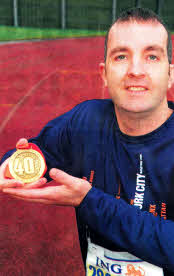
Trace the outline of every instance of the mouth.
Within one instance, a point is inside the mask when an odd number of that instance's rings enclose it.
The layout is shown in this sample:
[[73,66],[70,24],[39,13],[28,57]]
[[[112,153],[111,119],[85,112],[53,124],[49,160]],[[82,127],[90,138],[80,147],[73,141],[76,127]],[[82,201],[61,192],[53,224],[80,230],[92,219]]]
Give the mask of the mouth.
[[127,85],[126,90],[132,94],[136,95],[139,94],[141,95],[147,93],[148,92],[148,88],[143,86],[128,86]]

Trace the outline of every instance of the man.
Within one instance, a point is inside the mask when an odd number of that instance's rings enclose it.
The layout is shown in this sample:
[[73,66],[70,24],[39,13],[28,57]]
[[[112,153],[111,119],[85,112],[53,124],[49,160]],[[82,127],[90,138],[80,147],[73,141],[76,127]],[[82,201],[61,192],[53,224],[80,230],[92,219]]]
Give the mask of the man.
[[[57,184],[44,187],[46,179],[42,178],[34,183],[28,184],[22,189],[20,181],[5,179],[4,175],[9,158],[1,165],[0,174],[0,183],[2,191],[24,200],[49,204],[66,205],[75,206],[82,254],[86,265],[86,275],[173,275],[174,269],[174,226],[173,197],[174,171],[174,157],[170,154],[174,148],[174,116],[172,103],[167,103],[166,93],[172,82],[171,47],[170,37],[165,26],[155,14],[146,9],[136,8],[123,13],[111,27],[106,41],[107,49],[105,63],[100,63],[100,72],[105,84],[109,90],[112,100],[94,100],[85,102],[77,106],[72,110],[50,122],[37,137],[29,140],[41,149],[46,159],[48,170],[46,176],[49,180],[53,179]],[[27,146],[27,139],[21,139],[17,144],[17,148]],[[9,152],[4,157],[3,161],[13,153]]]

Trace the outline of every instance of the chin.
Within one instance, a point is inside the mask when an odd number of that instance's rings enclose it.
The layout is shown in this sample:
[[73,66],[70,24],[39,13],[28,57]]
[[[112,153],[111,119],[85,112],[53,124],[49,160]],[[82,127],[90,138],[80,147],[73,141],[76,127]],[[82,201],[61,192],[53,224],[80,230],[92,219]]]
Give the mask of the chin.
[[121,107],[118,108],[121,109],[123,111],[131,113],[144,113],[149,112],[153,110],[153,106],[147,105],[149,106],[145,106],[144,104],[128,104],[124,105]]

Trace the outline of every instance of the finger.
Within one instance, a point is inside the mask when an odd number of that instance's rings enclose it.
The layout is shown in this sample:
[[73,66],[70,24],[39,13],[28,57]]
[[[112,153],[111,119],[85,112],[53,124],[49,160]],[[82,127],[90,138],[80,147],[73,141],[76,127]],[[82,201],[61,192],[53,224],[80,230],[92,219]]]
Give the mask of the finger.
[[24,183],[14,179],[10,179],[4,180],[4,179],[0,181],[0,189],[9,188],[22,188],[24,187]]
[[16,144],[16,148],[19,149],[24,148],[28,146],[28,140],[26,138],[23,138],[19,139],[19,140]]
[[45,183],[46,185],[47,179],[45,178],[40,178],[40,179],[34,182],[26,184],[25,183],[25,187],[24,185],[25,189],[30,189],[42,187]]
[[37,189],[22,189],[6,188],[2,190],[5,193],[11,194],[12,195],[21,197],[25,198],[34,199],[48,199],[50,194],[55,193],[56,193],[56,191],[57,187],[45,187],[47,188]]
[[9,162],[10,157],[9,159],[8,157],[2,164],[0,168],[0,178],[4,178],[5,174],[6,167]]
[[67,185],[74,184],[78,181],[77,180],[79,181],[81,179],[77,179],[77,178],[70,175],[66,173],[65,172],[55,168],[54,168],[50,170],[49,174],[51,178],[57,182],[62,185]]
[[28,198],[18,197],[20,196],[9,195],[13,197],[11,198],[19,199],[17,200],[22,200],[28,202],[39,203],[48,204],[52,205],[50,204],[54,204],[55,203],[50,200],[37,198],[36,199]]

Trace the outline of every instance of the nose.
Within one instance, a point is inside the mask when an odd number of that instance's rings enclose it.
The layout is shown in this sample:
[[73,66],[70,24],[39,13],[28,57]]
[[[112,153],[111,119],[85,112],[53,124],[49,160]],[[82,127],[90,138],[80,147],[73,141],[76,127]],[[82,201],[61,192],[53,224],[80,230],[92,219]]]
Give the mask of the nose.
[[140,78],[144,77],[145,73],[145,70],[144,65],[141,58],[137,57],[134,57],[131,61],[128,68],[128,72],[127,72],[129,77],[133,77]]

